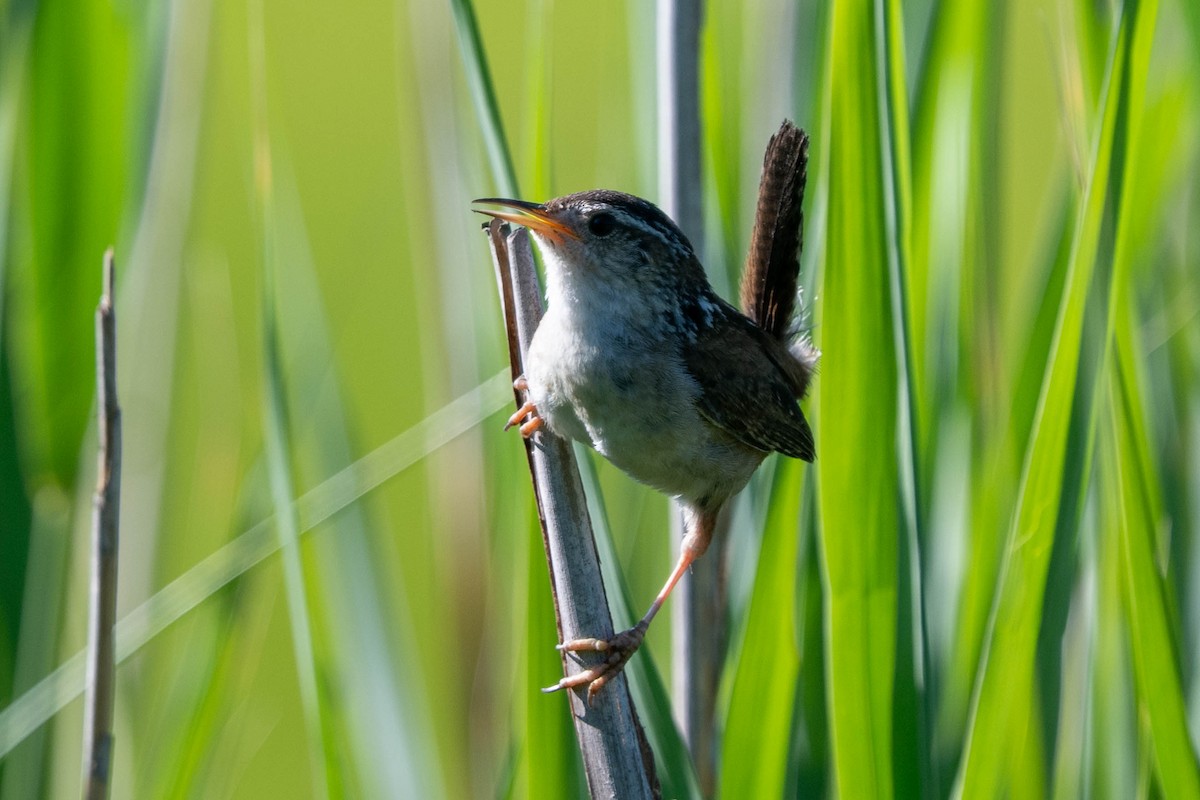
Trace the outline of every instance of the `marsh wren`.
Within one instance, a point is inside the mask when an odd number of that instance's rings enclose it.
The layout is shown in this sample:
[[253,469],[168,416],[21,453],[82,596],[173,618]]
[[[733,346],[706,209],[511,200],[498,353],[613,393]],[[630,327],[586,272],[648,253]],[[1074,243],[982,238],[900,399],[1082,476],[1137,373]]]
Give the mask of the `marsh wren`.
[[548,307],[525,358],[525,374],[515,383],[526,401],[508,422],[528,438],[544,426],[556,434],[589,445],[630,476],[677,499],[685,513],[685,533],[678,562],[644,617],[633,627],[607,639],[586,638],[560,643],[559,650],[605,652],[606,660],[545,690],[552,691],[588,684],[588,702],[639,648],[649,625],[684,572],[709,547],[720,508],[743,488],[764,458],[773,451],[812,462],[815,452],[812,434],[797,401],[805,396],[819,356],[807,337],[793,327],[808,139],[787,121],[768,145],[751,248],[741,285],[742,312],[720,298],[712,288],[690,242],[671,219],[649,201],[616,191],[596,190],[563,196],[543,204],[491,197],[475,201],[503,208],[480,212],[529,228],[544,258]]

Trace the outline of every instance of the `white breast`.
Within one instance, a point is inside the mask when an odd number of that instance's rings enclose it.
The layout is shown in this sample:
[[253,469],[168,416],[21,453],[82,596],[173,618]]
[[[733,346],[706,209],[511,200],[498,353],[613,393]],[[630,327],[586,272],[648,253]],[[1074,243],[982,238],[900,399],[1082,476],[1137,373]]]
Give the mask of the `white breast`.
[[[717,493],[725,497],[741,488],[762,457],[747,450],[701,417],[695,405],[699,388],[684,367],[674,342],[650,339],[635,314],[662,313],[633,298],[617,304],[577,302],[551,296],[548,311],[534,337],[525,366],[531,398],[553,432],[589,444],[629,475],[670,494],[694,499]],[[598,308],[615,306],[624,310],[621,317],[600,315]]]

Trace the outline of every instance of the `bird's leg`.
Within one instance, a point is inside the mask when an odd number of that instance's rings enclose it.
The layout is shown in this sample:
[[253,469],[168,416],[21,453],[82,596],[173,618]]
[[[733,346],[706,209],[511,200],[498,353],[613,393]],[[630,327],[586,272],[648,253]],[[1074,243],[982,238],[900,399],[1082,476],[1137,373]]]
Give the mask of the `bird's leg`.
[[[527,401],[511,416],[504,427],[504,432],[519,424],[519,430],[523,438],[528,438],[536,431],[543,427],[544,421],[533,402]],[[516,390],[524,392],[528,391],[528,384],[526,378],[522,375],[515,380],[513,385]]]
[[700,511],[691,515],[688,521],[688,530],[682,542],[680,556],[668,579],[643,618],[633,627],[616,634],[611,639],[580,638],[559,644],[556,648],[562,651],[579,652],[597,651],[608,654],[604,661],[577,674],[563,678],[556,684],[541,690],[546,693],[588,684],[587,699],[590,706],[594,697],[612,677],[619,673],[629,659],[642,643],[649,625],[686,571],[707,549],[711,541],[717,517],[717,513]]

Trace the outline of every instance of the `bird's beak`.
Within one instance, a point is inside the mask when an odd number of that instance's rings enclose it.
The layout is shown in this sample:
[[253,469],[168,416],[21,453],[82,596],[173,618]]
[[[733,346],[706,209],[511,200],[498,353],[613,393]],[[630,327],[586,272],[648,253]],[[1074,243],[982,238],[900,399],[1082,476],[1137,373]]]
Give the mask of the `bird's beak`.
[[529,228],[533,232],[541,234],[557,242],[561,242],[564,238],[579,239],[578,235],[569,227],[553,217],[544,205],[519,200],[498,198],[482,198],[472,202],[502,206],[513,210],[472,209],[479,213]]

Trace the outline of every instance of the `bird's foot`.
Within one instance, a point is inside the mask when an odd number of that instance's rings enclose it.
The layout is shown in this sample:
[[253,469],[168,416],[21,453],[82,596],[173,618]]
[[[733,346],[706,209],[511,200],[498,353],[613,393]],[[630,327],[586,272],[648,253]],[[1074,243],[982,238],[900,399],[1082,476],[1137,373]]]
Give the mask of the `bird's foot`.
[[579,673],[562,678],[558,683],[541,690],[546,693],[587,685],[587,702],[590,707],[594,698],[613,677],[620,673],[630,658],[643,642],[649,624],[644,620],[633,627],[619,633],[608,639],[580,638],[557,645],[557,650],[572,652],[599,652],[606,655],[603,661]]
[[[544,426],[544,419],[539,415],[535,404],[528,400],[510,417],[505,426],[504,432],[515,426],[519,426],[519,430],[523,438],[527,439]],[[514,388],[523,392],[528,390],[528,383],[523,375],[514,381]]]

